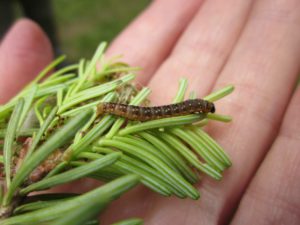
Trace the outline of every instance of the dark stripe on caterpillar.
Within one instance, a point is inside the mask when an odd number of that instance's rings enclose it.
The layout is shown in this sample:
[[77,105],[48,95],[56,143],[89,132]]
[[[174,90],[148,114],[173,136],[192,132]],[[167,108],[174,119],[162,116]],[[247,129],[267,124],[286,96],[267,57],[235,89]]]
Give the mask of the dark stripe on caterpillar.
[[97,108],[97,113],[101,115],[102,114],[110,114],[126,118],[127,120],[144,121],[153,120],[163,118],[178,116],[186,115],[196,113],[215,113],[215,107],[213,103],[205,100],[199,99],[193,99],[191,100],[187,100],[180,103],[173,104],[160,106],[150,107],[143,107],[124,104],[105,102],[107,103],[100,103]]

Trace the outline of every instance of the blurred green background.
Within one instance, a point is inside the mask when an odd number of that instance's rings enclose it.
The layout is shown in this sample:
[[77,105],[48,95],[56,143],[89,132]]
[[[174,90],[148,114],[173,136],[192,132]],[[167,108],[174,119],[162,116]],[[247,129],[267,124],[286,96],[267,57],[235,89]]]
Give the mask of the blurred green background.
[[59,43],[59,48],[55,48],[57,53],[63,53],[67,54],[69,61],[76,61],[82,57],[90,57],[100,42],[105,41],[110,42],[150,3],[150,0],[62,0],[0,0],[0,40],[10,28],[16,19],[20,18],[25,16],[36,21],[46,32],[55,45],[57,38]]
[[62,51],[67,54],[69,60],[74,61],[81,57],[90,57],[93,53],[100,41],[107,41],[109,42],[149,4],[151,0],[70,0],[52,0],[57,29]]

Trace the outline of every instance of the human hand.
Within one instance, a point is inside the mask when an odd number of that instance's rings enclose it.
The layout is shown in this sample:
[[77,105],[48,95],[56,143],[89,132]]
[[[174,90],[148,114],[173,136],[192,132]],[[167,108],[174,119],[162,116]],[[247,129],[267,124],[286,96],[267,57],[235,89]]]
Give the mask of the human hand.
[[[124,54],[124,61],[144,68],[139,80],[143,84],[147,84],[154,91],[151,97],[154,104],[168,103],[176,91],[179,77],[185,76],[189,79],[190,88],[202,96],[215,89],[232,83],[236,88],[235,92],[217,104],[217,111],[234,116],[232,124],[212,124],[209,128],[209,132],[221,144],[231,157],[233,165],[224,175],[224,180],[219,183],[206,177],[198,186],[202,194],[201,200],[196,201],[162,197],[143,188],[136,188],[111,205],[107,213],[102,216],[102,222],[106,224],[117,219],[138,216],[144,218],[147,224],[296,224],[300,221],[300,181],[299,168],[300,162],[299,143],[300,119],[299,115],[300,91],[293,92],[299,70],[300,56],[300,3],[296,0],[275,1],[270,0],[250,1],[203,1],[193,0],[184,6],[180,0],[164,0],[155,2],[117,38],[108,51],[108,55]],[[18,28],[35,27],[27,22],[19,22],[3,42],[0,48],[0,71],[2,81],[7,81],[5,86],[15,90],[24,84],[26,79],[16,88],[15,83],[25,77],[30,79],[51,57],[49,45],[38,30],[31,31],[32,35],[39,33],[40,41],[28,46],[26,38],[22,43],[30,49],[28,57],[30,63],[24,63],[23,59],[7,53],[13,49],[17,50],[11,37]],[[42,48],[45,60],[38,58]],[[43,43],[37,50],[36,43]],[[6,89],[5,94],[11,94]]]

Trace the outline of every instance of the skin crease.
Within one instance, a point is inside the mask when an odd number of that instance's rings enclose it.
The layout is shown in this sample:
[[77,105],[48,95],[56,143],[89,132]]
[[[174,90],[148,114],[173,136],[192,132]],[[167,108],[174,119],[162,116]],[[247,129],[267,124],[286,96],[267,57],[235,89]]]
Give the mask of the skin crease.
[[[201,200],[196,201],[162,197],[140,186],[129,192],[111,204],[109,208],[102,216],[102,224],[107,224],[120,219],[134,216],[142,217],[147,225],[159,225],[170,224],[174,225],[191,224],[211,225],[228,224],[286,224],[291,225],[300,223],[300,157],[299,146],[300,120],[299,115],[300,91],[293,92],[299,72],[300,58],[300,2],[296,0],[268,0],[246,1],[230,0],[190,1],[190,7],[183,5],[181,0],[159,0],[152,3],[112,44],[108,51],[109,55],[124,54],[124,60],[133,65],[141,65],[145,68],[142,72],[140,82],[148,85],[153,91],[151,98],[154,105],[169,103],[178,86],[178,78],[184,75],[190,80],[191,89],[197,91],[200,98],[212,90],[220,88],[228,84],[234,84],[236,88],[235,92],[216,104],[217,112],[234,116],[231,124],[212,123],[207,130],[227,151],[233,162],[232,168],[225,172],[223,181],[217,182],[205,178],[197,186],[201,192]],[[5,102],[40,70],[50,60],[52,55],[49,43],[41,30],[33,23],[27,20],[21,20],[15,24],[1,44],[0,49],[0,80],[1,102]],[[59,191],[84,191],[96,184],[92,182],[82,181],[75,185],[61,187]],[[22,49],[30,49],[25,62]],[[159,28],[153,37],[149,31],[157,29],[159,20]],[[172,18],[165,18],[169,9]]]

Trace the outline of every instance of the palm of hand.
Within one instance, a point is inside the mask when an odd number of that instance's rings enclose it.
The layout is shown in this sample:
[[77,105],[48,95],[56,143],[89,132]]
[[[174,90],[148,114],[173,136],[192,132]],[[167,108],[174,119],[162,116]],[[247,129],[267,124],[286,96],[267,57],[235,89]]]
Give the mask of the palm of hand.
[[[126,62],[145,68],[139,80],[142,84],[147,84],[153,90],[152,99],[155,104],[170,102],[170,98],[174,95],[178,80],[182,76],[188,77],[191,89],[196,90],[199,96],[203,96],[212,89],[219,88],[227,84],[234,84],[236,88],[235,92],[217,105],[219,111],[233,116],[234,120],[230,125],[212,125],[209,131],[226,150],[232,158],[233,166],[225,175],[225,179],[219,183],[205,178],[199,185],[202,195],[201,201],[182,200],[171,198],[164,198],[141,187],[130,192],[114,203],[101,220],[106,223],[131,216],[142,216],[148,224],[297,224],[300,220],[300,175],[299,170],[300,160],[299,145],[300,119],[299,115],[300,91],[292,92],[296,82],[300,61],[300,2],[295,0],[281,1],[262,0],[258,1],[206,1],[192,0],[184,6],[180,0],[155,1],[155,2],[116,39],[108,51],[109,55],[124,53]],[[50,61],[51,57],[50,45],[42,32],[35,25],[28,21],[20,21],[12,29],[0,45],[0,89],[2,102],[8,99]]]

